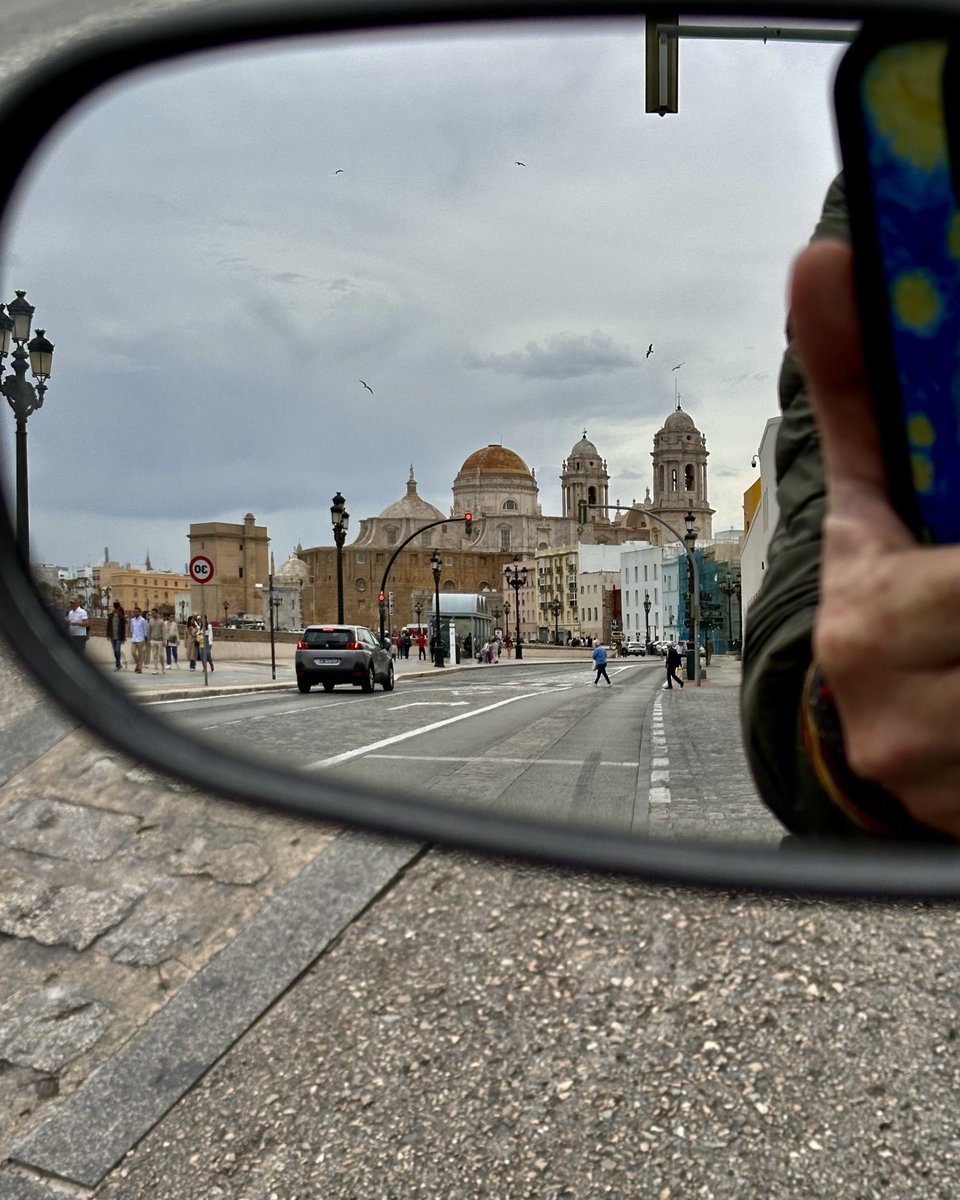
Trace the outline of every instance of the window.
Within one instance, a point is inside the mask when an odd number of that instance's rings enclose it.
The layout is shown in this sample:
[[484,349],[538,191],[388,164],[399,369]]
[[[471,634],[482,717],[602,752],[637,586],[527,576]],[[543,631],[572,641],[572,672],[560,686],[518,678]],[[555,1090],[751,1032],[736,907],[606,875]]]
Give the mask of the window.
[[678,489],[678,472],[676,468],[671,468],[671,491],[675,493]]
[[693,491],[695,487],[694,479],[695,477],[694,468],[692,464],[687,464],[685,467],[685,486],[687,491]]
[[503,504],[503,509],[509,511],[514,511],[518,509],[518,505],[516,501],[512,499],[507,499]]
[[511,532],[509,528],[500,528],[500,546],[502,550],[509,550],[511,547]]
[[244,574],[244,568],[241,566],[238,571],[238,578],[242,579]]
[[388,545],[396,545],[398,538],[398,529],[393,526],[387,526],[385,530],[385,536]]

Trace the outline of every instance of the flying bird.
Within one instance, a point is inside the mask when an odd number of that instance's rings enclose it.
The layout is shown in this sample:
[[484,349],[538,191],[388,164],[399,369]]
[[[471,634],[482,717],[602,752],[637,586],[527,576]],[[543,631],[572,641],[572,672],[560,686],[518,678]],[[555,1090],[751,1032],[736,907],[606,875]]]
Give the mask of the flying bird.
[[654,348],[652,342],[648,347],[646,354],[646,356],[648,359],[653,352]]
[[337,169],[334,174],[338,174],[343,173],[343,169]]
[[363,386],[365,388],[373,395],[373,390],[366,382],[361,379],[359,381]]
[[518,161],[520,160],[515,160],[515,165],[516,165],[524,167],[527,165],[525,163]]
[[677,370],[684,365],[685,359],[684,362],[682,362],[678,364],[671,369],[673,371]]

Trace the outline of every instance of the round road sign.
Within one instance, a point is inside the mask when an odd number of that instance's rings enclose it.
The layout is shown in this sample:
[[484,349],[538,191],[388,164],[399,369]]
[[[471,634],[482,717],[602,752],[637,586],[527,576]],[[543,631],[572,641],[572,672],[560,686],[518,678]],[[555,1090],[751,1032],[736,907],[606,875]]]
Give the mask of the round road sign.
[[211,560],[205,555],[197,555],[192,558],[189,563],[189,574],[194,582],[202,584],[208,583],[214,578],[214,566]]

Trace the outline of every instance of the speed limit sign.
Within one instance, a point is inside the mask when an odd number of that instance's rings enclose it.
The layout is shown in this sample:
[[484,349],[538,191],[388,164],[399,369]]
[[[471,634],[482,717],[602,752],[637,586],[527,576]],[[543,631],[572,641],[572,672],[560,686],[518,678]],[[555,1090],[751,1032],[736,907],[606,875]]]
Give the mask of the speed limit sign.
[[210,583],[214,576],[214,566],[211,560],[205,555],[197,555],[192,558],[189,563],[189,573],[193,581],[200,584]]

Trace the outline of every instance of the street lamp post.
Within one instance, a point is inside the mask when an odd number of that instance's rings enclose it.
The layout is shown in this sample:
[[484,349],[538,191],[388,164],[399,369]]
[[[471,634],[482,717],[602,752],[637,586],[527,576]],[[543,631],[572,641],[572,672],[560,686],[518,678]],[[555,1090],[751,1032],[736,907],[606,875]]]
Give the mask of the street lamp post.
[[268,579],[269,623],[271,655],[271,676],[274,681],[276,677],[275,632],[274,581],[274,556],[271,551],[270,560],[270,568]]
[[342,552],[349,523],[349,515],[345,507],[345,497],[338,491],[333,498],[330,511],[335,543],[337,551],[337,597],[338,613],[337,620],[338,624],[343,624],[344,620]]
[[507,584],[514,590],[515,598],[516,642],[516,649],[515,658],[518,660],[522,659],[522,652],[520,622],[520,610],[519,591],[527,584],[528,568],[519,566],[519,557],[514,555],[513,566],[508,566],[503,570]]
[[693,660],[689,659],[689,643],[687,671],[692,675],[694,666],[699,664],[699,644],[698,615],[695,604],[696,576],[696,565],[694,554],[696,539],[695,518],[689,509],[684,518],[684,522],[686,531],[683,538],[687,551],[688,573],[688,632],[693,642]]
[[[27,302],[23,291],[17,291],[15,299],[7,305],[7,313],[0,304],[0,371],[10,350],[11,340],[16,344],[7,374],[0,387],[14,414],[16,423],[16,531],[18,547],[25,561],[29,562],[29,502],[27,452],[27,418],[42,406],[52,366],[53,347],[42,329],[28,342],[34,307]],[[35,387],[26,380],[28,362],[36,383]]]
[[228,618],[228,614],[229,608],[228,601],[224,601],[222,606],[224,614],[224,625],[226,626]]
[[440,578],[442,567],[442,560],[436,548],[430,558],[430,563],[434,578],[435,590],[435,627],[433,651],[435,667],[444,667],[444,659],[441,633],[440,612]]
[[[738,600],[738,618],[740,617],[740,606],[741,584],[739,578],[727,569],[718,579],[718,586],[721,592],[727,597],[727,611],[728,645],[733,642],[732,633],[732,599],[735,594]],[[740,639],[738,619],[738,636],[737,643],[739,648]]]
[[643,604],[643,608],[645,613],[645,635],[646,639],[645,646],[645,650],[649,650],[650,642],[650,630],[649,617],[651,606],[649,592],[645,590],[645,596]]
[[419,602],[414,605],[414,611],[416,618],[418,634],[422,631],[421,622],[422,606]]
[[559,615],[563,607],[562,602],[558,597],[554,597],[550,602],[548,606],[554,617],[555,627],[555,636],[554,645],[560,645],[558,627]]

